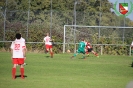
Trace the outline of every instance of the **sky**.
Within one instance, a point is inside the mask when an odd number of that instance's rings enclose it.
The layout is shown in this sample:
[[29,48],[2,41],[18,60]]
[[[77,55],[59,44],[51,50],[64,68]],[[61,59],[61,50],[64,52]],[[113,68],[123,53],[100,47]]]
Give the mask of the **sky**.
[[[109,1],[114,4],[116,1],[118,2],[116,8],[118,8],[118,12],[119,10],[119,3],[125,3],[123,2],[128,3],[128,9],[130,12],[131,7],[130,9],[131,6],[130,1],[131,1],[133,6],[133,0],[108,0]],[[132,10],[131,14],[130,14],[126,17],[130,19],[133,21],[133,10]]]

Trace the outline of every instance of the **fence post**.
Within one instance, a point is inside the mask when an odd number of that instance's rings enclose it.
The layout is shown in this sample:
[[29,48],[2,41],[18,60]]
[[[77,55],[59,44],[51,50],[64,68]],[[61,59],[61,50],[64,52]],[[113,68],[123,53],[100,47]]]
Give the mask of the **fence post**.
[[131,47],[129,47],[129,56],[131,56],[132,50],[131,52]]
[[101,44],[101,55],[103,55],[103,46]]
[[64,26],[64,35],[63,39],[64,37],[63,42],[63,53],[65,53],[65,42],[66,44],[65,37],[65,33],[66,35],[65,31],[66,33],[65,28],[65,24]]

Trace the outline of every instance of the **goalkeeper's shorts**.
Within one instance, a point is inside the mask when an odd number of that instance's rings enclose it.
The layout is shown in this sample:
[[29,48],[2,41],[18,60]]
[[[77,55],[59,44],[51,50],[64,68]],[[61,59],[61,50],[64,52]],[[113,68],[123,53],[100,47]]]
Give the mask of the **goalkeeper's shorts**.
[[79,49],[78,48],[77,53],[81,53],[85,54],[85,49]]
[[93,49],[94,48],[88,48],[88,52],[91,52]]

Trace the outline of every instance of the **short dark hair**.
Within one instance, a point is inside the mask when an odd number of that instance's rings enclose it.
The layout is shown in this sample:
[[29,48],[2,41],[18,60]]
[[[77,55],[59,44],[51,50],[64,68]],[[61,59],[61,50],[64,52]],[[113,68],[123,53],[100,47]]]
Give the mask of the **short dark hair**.
[[81,37],[81,41],[84,41],[86,39],[82,38]]
[[20,39],[21,38],[21,34],[19,33],[17,33],[16,36],[17,39]]

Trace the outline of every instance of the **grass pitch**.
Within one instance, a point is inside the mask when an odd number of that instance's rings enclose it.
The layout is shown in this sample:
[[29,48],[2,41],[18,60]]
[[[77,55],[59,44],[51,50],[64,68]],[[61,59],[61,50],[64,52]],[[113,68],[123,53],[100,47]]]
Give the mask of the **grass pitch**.
[[[49,58],[49,54],[37,53],[28,53],[26,63],[29,64],[25,66],[25,74],[26,78],[23,80],[19,77],[18,77],[14,80],[12,80],[11,74],[12,64],[9,52],[0,52],[0,88],[126,88],[126,86],[129,82],[133,80],[133,69],[131,66],[133,57],[125,56],[115,56],[103,55],[98,58],[92,55],[86,58],[86,60],[81,59],[82,55],[80,54],[76,57],[74,59],[70,59],[70,57],[74,54],[56,54],[55,53],[54,58]],[[19,68],[18,66],[16,75],[20,75]]]

